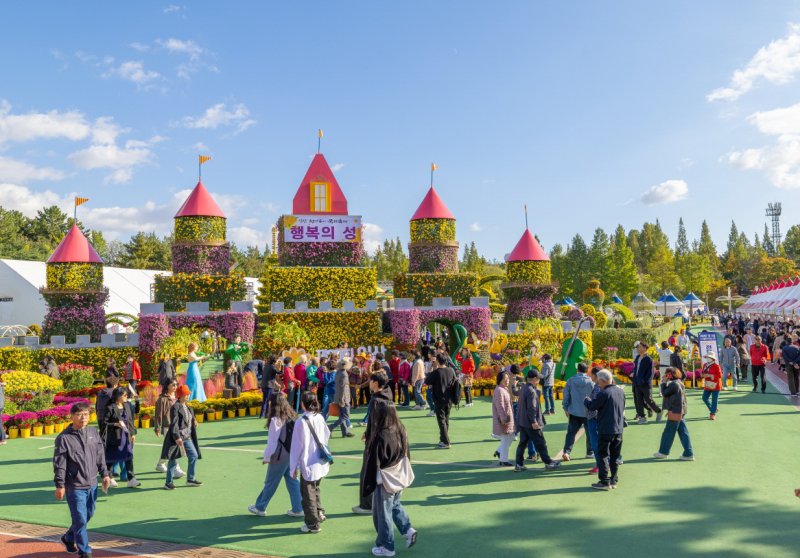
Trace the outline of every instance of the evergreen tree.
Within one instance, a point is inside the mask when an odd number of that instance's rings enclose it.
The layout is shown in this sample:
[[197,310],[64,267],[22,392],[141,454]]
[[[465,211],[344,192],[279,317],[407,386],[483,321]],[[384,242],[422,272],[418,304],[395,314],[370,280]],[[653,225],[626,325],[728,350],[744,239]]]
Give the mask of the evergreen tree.
[[123,245],[119,258],[120,262],[123,267],[138,269],[167,270],[171,269],[171,238],[160,239],[153,233],[147,233],[139,232]]
[[675,256],[680,257],[688,254],[690,249],[685,228],[684,223],[682,218],[680,218],[676,244],[675,249]]
[[715,278],[719,272],[719,255],[711,237],[709,228],[705,219],[701,226],[701,232],[699,246],[697,250],[699,254],[708,259],[712,266],[712,270]]
[[550,252],[551,270],[551,276],[553,281],[559,285],[559,297],[571,296],[575,293],[572,284],[572,278],[569,272],[567,259],[562,247],[560,244],[555,244]]
[[608,236],[602,228],[596,228],[594,234],[588,256],[589,262],[589,268],[592,278],[599,280],[602,286],[608,288],[610,269],[610,244]]
[[582,292],[586,289],[589,280],[592,279],[592,270],[590,269],[589,252],[584,240],[579,234],[576,234],[566,253],[567,268],[571,278],[571,285],[573,298],[582,296]]
[[611,262],[607,289],[611,292],[615,292],[626,302],[630,301],[631,297],[637,292],[639,280],[638,272],[635,264],[633,251],[629,248],[623,225],[618,225],[612,238],[610,258]]
[[763,243],[763,247],[769,256],[775,256],[776,251],[767,225],[765,222],[764,228]]
[[795,261],[796,262],[800,262],[800,225],[792,225],[787,231],[784,240],[781,245],[785,252],[786,257]]

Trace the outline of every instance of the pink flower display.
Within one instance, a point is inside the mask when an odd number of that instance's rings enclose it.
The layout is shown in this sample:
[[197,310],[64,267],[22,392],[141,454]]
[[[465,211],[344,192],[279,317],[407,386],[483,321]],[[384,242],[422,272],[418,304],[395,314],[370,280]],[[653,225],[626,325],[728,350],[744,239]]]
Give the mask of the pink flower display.
[[296,243],[286,242],[279,238],[279,262],[281,266],[353,267],[361,267],[364,254],[363,244],[359,242],[350,242],[346,243],[336,242],[300,242]]
[[504,324],[517,322],[518,323],[534,318],[547,318],[556,316],[556,310],[549,296],[540,298],[520,298],[508,301],[505,316]]
[[215,275],[227,275],[230,268],[230,246],[226,244],[214,246],[205,245],[179,244],[172,244],[172,266],[175,273]]
[[449,325],[459,323],[467,330],[468,335],[475,333],[479,338],[484,340],[489,339],[491,332],[491,312],[490,308],[474,307],[460,308],[420,309],[396,309],[387,311],[383,317],[397,344],[416,344],[419,338],[421,328],[431,322],[437,322]]

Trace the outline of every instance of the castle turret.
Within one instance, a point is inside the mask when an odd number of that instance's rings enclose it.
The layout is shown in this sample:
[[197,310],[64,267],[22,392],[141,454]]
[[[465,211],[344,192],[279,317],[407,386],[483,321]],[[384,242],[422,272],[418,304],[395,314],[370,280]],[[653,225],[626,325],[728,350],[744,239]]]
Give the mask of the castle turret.
[[96,342],[105,331],[105,315],[104,308],[109,294],[103,285],[103,261],[78,227],[73,225],[47,261],[46,268],[46,288],[40,289],[48,305],[48,312],[44,319],[43,336],[64,335],[68,343],[74,343],[77,335],[90,335]]
[[508,281],[501,286],[507,297],[507,306],[504,323],[519,322],[533,318],[555,317],[555,308],[552,302],[552,295],[556,292],[551,280],[551,263],[549,257],[527,227],[522,236],[506,260],[506,274]]

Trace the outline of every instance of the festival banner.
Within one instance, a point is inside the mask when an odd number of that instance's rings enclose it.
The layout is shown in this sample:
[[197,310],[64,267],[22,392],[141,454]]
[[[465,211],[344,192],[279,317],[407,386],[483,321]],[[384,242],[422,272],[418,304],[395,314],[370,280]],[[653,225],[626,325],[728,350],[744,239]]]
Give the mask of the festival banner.
[[360,242],[362,237],[362,225],[361,216],[345,215],[308,216],[304,215],[286,215],[283,219],[284,228],[283,235],[284,242],[294,243],[301,242]]
[[719,351],[717,333],[704,331],[698,334],[699,345],[701,358],[705,358],[706,354],[713,353],[719,360]]

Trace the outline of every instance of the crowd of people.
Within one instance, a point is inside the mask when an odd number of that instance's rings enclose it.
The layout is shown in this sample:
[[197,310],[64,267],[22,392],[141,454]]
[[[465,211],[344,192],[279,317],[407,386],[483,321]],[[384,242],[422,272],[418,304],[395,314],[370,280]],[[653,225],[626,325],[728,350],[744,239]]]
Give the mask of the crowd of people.
[[[402,491],[414,481],[407,434],[396,408],[428,412],[437,422],[440,435],[435,447],[444,450],[451,448],[450,416],[453,405],[472,405],[471,388],[476,366],[471,353],[463,349],[453,360],[444,345],[431,344],[409,352],[392,351],[388,360],[381,354],[352,353],[346,345],[322,358],[301,356],[297,362],[276,356],[243,364],[232,361],[226,372],[226,388],[235,392],[242,371],[253,371],[260,377],[263,400],[261,415],[267,422],[267,442],[262,461],[267,467],[264,484],[247,512],[263,517],[282,481],[292,504],[286,515],[303,519],[301,533],[318,534],[327,518],[322,501],[323,482],[335,460],[329,446],[331,433],[340,430],[342,437],[354,437],[354,427],[363,427],[364,449],[355,514],[372,514],[376,535],[373,556],[395,555],[395,526],[409,548],[416,543],[417,533],[402,505]],[[598,475],[591,489],[608,491],[618,487],[624,435],[626,395],[609,370],[580,363],[565,385],[561,405],[568,422],[562,450],[551,456],[545,435],[547,416],[555,414],[553,358],[546,353],[537,364],[507,366],[498,373],[491,406],[492,434],[499,442],[494,454],[498,464],[519,473],[526,471],[525,461],[541,461],[547,471],[558,469],[562,462],[572,461],[578,435],[583,430],[586,458],[592,460],[589,473]],[[120,374],[109,373],[97,401],[98,430],[88,427],[88,406],[79,402],[72,409],[73,424],[57,438],[54,461],[57,498],[67,497],[74,523],[61,540],[67,550],[91,557],[86,531],[97,497],[97,474],[102,478],[102,490],[118,485],[116,478],[138,488],[133,459],[136,431],[132,420],[138,409],[135,371],[126,371],[127,387],[120,387]],[[681,461],[695,460],[686,420],[687,406],[684,388],[685,365],[679,356],[686,333],[677,331],[658,349],[657,365],[644,341],[636,342],[632,388],[636,425],[646,424],[653,415],[665,424],[653,459],[668,459],[677,434],[682,447]],[[186,403],[199,395],[189,381],[180,386],[174,368],[163,362],[158,374],[163,390],[156,403],[154,432],[165,441],[155,470],[165,474],[165,490],[174,490],[174,480],[187,476],[187,486],[202,486],[196,475],[200,454],[195,416]],[[761,369],[772,354],[766,347],[780,335],[786,339],[779,347],[783,365],[789,368],[800,360],[793,326],[775,328],[776,338],[762,338],[761,324],[727,324],[729,329],[719,355],[706,353],[702,373],[705,403],[711,420],[716,420],[719,394],[729,376],[736,382],[762,376]],[[653,381],[658,370],[660,404],[655,401]],[[184,458],[188,465],[184,473],[178,462]],[[350,419],[360,407],[365,415]]]

